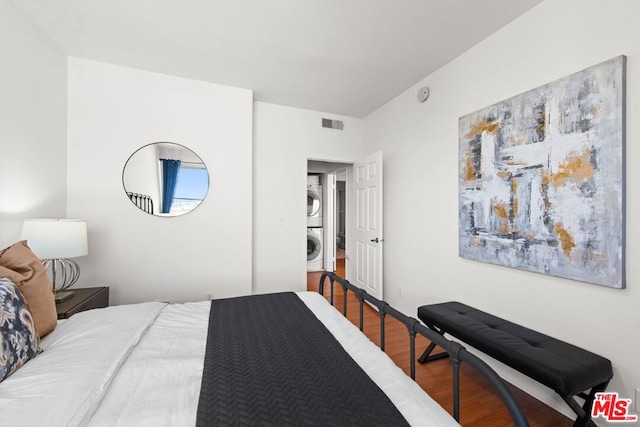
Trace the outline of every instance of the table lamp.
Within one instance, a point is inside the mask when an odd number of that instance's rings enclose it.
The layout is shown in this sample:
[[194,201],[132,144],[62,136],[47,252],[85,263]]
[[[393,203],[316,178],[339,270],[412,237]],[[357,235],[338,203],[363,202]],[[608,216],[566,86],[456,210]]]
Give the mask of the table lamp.
[[26,240],[33,253],[42,260],[47,271],[51,271],[52,288],[57,303],[67,300],[73,295],[73,291],[64,291],[78,280],[80,273],[80,269],[77,263],[69,258],[74,258],[88,255],[87,225],[85,220],[67,219],[28,219],[24,221],[21,237],[22,240]]

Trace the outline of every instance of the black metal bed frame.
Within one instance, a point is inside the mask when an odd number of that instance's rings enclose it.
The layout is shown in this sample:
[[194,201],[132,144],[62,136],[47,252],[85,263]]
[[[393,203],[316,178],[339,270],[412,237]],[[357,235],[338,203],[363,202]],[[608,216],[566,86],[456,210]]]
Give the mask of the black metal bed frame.
[[489,365],[473,354],[469,352],[458,342],[448,340],[441,335],[423,325],[419,320],[405,315],[392,307],[386,301],[381,301],[370,295],[364,290],[354,285],[332,272],[324,272],[320,278],[319,287],[319,293],[324,296],[324,282],[327,277],[330,282],[330,304],[334,305],[334,282],[340,284],[343,290],[343,315],[347,317],[347,294],[350,290],[357,296],[359,303],[359,327],[362,332],[364,328],[363,306],[365,301],[377,308],[380,318],[380,349],[385,352],[385,319],[387,314],[404,324],[408,331],[410,342],[410,376],[415,381],[415,364],[416,360],[415,345],[415,337],[419,334],[445,350],[449,355],[453,370],[453,416],[458,423],[460,421],[459,382],[459,372],[462,361],[469,364],[485,378],[491,384],[509,412],[516,427],[528,427],[529,423],[520,405],[504,381]]
[[131,201],[139,208],[145,212],[152,214],[154,214],[154,208],[153,201],[151,197],[147,195],[130,192],[126,192]]

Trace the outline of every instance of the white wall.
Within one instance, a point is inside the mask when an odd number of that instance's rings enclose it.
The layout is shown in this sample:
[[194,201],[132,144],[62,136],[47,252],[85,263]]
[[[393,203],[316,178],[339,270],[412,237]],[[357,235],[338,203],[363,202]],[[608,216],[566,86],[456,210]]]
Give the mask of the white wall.
[[[254,228],[253,249],[254,293],[264,293],[288,290],[306,290],[306,180],[308,159],[351,163],[363,157],[366,151],[362,138],[362,120],[259,102],[254,102]],[[343,120],[345,124],[343,131],[321,128],[322,117]]]
[[[636,271],[633,262],[640,247],[640,230],[634,219],[640,215],[640,200],[634,197],[636,186],[640,185],[640,170],[633,167],[640,159],[640,150],[635,142],[640,136],[638,109],[640,97],[640,49],[639,2],[635,0],[600,1],[596,0],[547,0],[540,5],[365,118],[365,140],[385,153],[385,296],[389,302],[412,314],[419,305],[449,300],[458,300],[585,348],[611,359],[615,376],[608,389],[635,400],[634,388],[640,386],[640,341],[637,330],[640,320],[640,272]],[[621,54],[628,55],[627,72],[627,290],[618,290],[461,259],[458,255],[458,117],[604,61]],[[554,393],[525,378],[509,373],[518,384],[551,399]],[[431,97],[424,105],[416,102],[417,89],[424,85],[431,87]],[[402,299],[397,297],[400,286],[403,293]],[[563,409],[567,406],[555,399]]]
[[[79,259],[83,270],[78,286],[110,285],[112,305],[163,298],[173,301],[202,300],[212,291],[216,298],[251,293],[252,193],[252,91],[142,71],[76,58],[69,58],[68,177],[68,215],[88,220],[90,256]],[[171,218],[150,216],[137,208],[128,200],[122,185],[123,166],[131,154],[143,145],[159,141],[179,143],[189,148],[201,157],[208,168],[210,187],[207,197],[197,209],[185,215]]]
[[0,0],[0,223],[0,249],[19,240],[23,218],[44,217],[64,217],[66,208],[66,107],[67,73],[66,57],[30,23],[26,21],[9,1]]

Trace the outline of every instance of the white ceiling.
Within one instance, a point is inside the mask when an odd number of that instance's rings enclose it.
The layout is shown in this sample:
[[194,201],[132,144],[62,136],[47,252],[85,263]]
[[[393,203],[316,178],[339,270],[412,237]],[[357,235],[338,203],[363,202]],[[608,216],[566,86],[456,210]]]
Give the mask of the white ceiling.
[[255,100],[355,117],[365,116],[542,1],[536,0],[190,0],[11,0],[16,7],[66,54],[80,57],[253,90]]

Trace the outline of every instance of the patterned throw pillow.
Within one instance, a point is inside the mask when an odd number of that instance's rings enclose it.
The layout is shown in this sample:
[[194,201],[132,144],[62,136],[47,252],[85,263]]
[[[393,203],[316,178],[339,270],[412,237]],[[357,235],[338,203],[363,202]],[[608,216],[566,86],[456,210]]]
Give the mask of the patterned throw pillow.
[[34,253],[29,248],[26,241],[19,241],[2,251],[0,255],[0,277],[7,277],[18,286],[32,316],[39,338],[43,337],[55,329],[57,323],[57,314],[51,282],[47,276],[47,272],[42,263]]
[[21,366],[37,354],[39,342],[32,317],[17,286],[7,278],[0,278],[0,382],[13,373]]

